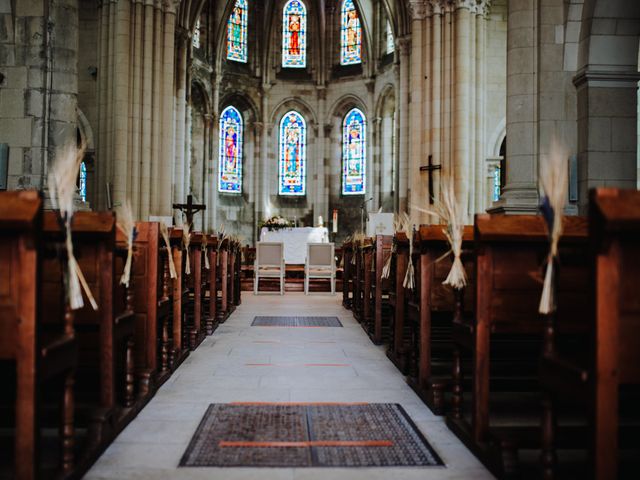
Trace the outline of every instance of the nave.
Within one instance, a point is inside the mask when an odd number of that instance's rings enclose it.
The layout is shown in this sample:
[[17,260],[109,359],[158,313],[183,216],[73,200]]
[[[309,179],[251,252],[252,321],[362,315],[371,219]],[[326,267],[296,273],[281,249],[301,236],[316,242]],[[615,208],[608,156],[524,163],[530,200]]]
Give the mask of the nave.
[[[193,352],[158,391],[153,399],[115,440],[86,475],[86,479],[240,479],[259,478],[264,480],[321,479],[416,479],[493,478],[480,463],[446,427],[443,417],[436,417],[408,386],[403,376],[387,358],[383,347],[374,345],[349,311],[342,307],[339,296],[309,296],[289,292],[282,296],[256,296],[244,291],[241,303],[226,321]],[[250,468],[178,467],[180,461],[209,404],[233,402],[282,402],[399,403],[446,465],[423,467],[319,468]],[[256,315],[309,316],[337,316],[344,328],[251,327],[251,323]]]

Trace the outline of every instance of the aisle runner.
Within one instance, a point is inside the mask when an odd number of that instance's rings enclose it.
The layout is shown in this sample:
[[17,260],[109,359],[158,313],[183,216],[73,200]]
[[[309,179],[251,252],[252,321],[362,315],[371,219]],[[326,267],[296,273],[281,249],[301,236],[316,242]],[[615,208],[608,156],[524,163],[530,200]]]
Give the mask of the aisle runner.
[[181,466],[250,467],[337,467],[440,466],[444,464],[399,404],[368,404],[292,403],[272,404],[210,404],[179,465]]
[[337,317],[309,316],[295,317],[297,316],[256,316],[252,322],[252,326],[288,327],[342,327],[341,323]]

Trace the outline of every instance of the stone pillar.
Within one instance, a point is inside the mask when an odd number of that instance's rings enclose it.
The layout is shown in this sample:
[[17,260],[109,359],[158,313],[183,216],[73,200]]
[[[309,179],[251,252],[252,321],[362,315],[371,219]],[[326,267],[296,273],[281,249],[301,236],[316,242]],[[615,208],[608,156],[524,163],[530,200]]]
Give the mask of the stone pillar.
[[174,183],[174,198],[182,202],[185,197],[185,164],[186,122],[187,106],[186,102],[187,88],[187,51],[188,33],[180,26],[176,35],[176,61],[177,65],[176,74],[175,105],[175,128]]
[[[325,223],[328,222],[328,206],[327,197],[325,189],[325,166],[324,162],[325,154],[325,130],[324,126],[321,122],[317,127],[316,146],[316,158],[314,163],[313,180],[315,184],[315,198],[313,202],[313,218],[314,226],[317,221],[319,216],[323,216]],[[318,119],[324,119],[326,114],[326,88],[322,86],[317,86],[318,104]]]
[[[256,146],[253,165],[254,165],[253,197],[254,209],[254,223],[257,225],[262,219],[262,188],[261,181],[264,169],[262,161],[264,133],[265,130],[263,122],[254,122],[254,142]],[[254,227],[252,236],[256,235],[256,227]],[[252,239],[255,241],[259,240],[257,237]]]
[[[431,99],[430,108],[430,150],[426,151],[427,158],[430,153],[434,165],[444,165],[443,144],[443,104],[445,88],[443,77],[443,31],[442,27],[443,21],[443,10],[441,6],[438,2],[434,2],[433,7],[433,15],[430,19],[432,25],[431,34],[432,54],[430,64],[430,95]],[[441,176],[441,171],[434,171],[432,175],[434,179],[433,184],[433,192],[428,192],[428,195],[432,195],[437,200],[440,196],[440,183],[438,180]],[[430,221],[437,221],[432,216]]]
[[507,128],[506,183],[500,200],[490,211],[504,213],[536,213],[538,204],[537,178],[538,164],[538,111],[536,93],[539,77],[538,39],[539,27],[539,2],[535,0],[524,0],[517,2],[510,2],[508,14],[507,51]]
[[407,199],[409,167],[409,68],[411,45],[411,38],[408,36],[397,39],[397,48],[399,52],[399,93],[399,138],[399,157],[397,162],[398,168],[396,171],[398,176],[396,192],[398,199],[397,207],[398,211],[407,211]]

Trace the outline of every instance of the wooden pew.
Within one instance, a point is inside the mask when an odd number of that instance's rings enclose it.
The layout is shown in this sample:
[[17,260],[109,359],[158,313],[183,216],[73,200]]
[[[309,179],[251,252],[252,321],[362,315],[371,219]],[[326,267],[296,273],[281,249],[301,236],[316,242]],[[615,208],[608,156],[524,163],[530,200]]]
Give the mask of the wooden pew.
[[[32,191],[0,192],[0,269],[3,273],[0,277],[0,370],[5,386],[11,381],[16,382],[8,388],[13,403],[10,416],[14,419],[14,454],[13,475],[18,479],[34,479],[43,474],[40,458],[42,444],[40,439],[41,399],[40,392],[45,381],[57,380],[63,394],[56,400],[62,414],[60,420],[60,469],[63,474],[70,473],[74,467],[75,432],[74,427],[74,377],[77,364],[77,342],[75,336],[74,315],[66,304],[59,309],[43,309],[42,302],[41,266],[44,253],[41,242],[42,234],[42,202],[37,192]],[[47,335],[41,330],[42,317],[55,318],[62,328]],[[56,471],[48,471],[47,476],[57,475]]]
[[172,296],[171,338],[172,346],[170,357],[170,363],[172,371],[178,368],[181,363],[185,360],[189,353],[189,332],[187,323],[187,313],[189,305],[189,290],[186,277],[186,257],[183,242],[183,229],[174,227],[169,230],[171,250],[176,270],[177,278],[173,279],[172,286],[173,295]]
[[405,278],[409,262],[409,242],[408,238],[404,232],[397,232],[394,237],[394,241],[395,253],[392,260],[390,277],[391,281],[389,300],[392,316],[390,317],[391,333],[391,337],[389,346],[387,350],[387,356],[403,374],[407,374],[411,344],[410,333],[405,322],[406,308],[406,290],[403,285]]
[[205,238],[203,233],[193,232],[191,236],[189,248],[189,258],[191,275],[186,277],[190,297],[189,298],[188,324],[189,334],[189,347],[193,352],[200,344],[206,335],[205,323],[203,320],[203,298],[206,292],[207,276],[204,259],[203,245]]
[[218,273],[217,247],[218,241],[215,235],[208,235],[208,241],[207,239],[208,248],[207,253],[209,256],[209,265],[207,287],[205,298],[206,313],[205,320],[206,331],[207,335],[211,335],[215,329],[218,321],[216,312],[217,306]]
[[230,242],[228,238],[224,238],[221,242],[219,240],[219,249],[217,258],[218,266],[217,270],[218,280],[217,278],[219,296],[217,293],[218,303],[216,308],[218,321],[219,324],[224,322],[229,316],[229,308],[228,304],[229,298],[229,285],[228,281],[229,261],[229,256]]
[[352,241],[348,241],[343,244],[343,248],[342,267],[343,271],[342,275],[343,289],[343,297],[342,304],[347,309],[351,309],[352,305],[352,299],[351,294],[353,290],[353,281],[352,276],[353,274],[352,257],[354,253],[354,245]]
[[365,252],[370,252],[371,245],[372,243],[370,239],[365,239],[353,243],[353,251],[350,271],[352,272],[352,292],[351,307],[354,317],[359,323],[363,324],[368,311],[367,298],[371,291],[365,293],[365,284],[370,287],[369,283],[371,278],[367,279],[367,275],[368,271],[365,267]]
[[[638,280],[640,276],[640,192],[601,188],[590,191],[589,233],[593,254],[590,313],[586,318],[590,335],[582,338],[577,355],[562,345],[563,318],[550,317],[540,367],[540,382],[546,394],[544,400],[542,465],[544,479],[558,478],[557,451],[559,404],[568,404],[571,411],[585,412],[590,428],[588,432],[588,468],[583,472],[569,471],[570,475],[596,479],[635,478],[639,470],[640,449],[637,406],[640,381],[640,299],[638,293]],[[631,456],[635,461],[630,464],[620,463],[622,447],[631,448]],[[573,443],[571,449],[583,447],[582,443]],[[635,420],[635,428],[628,427],[631,419]]]
[[241,243],[237,242],[235,244],[234,271],[234,276],[233,274],[234,283],[233,298],[234,306],[239,306],[242,302],[241,298],[242,284],[242,255],[243,255]]
[[414,265],[416,272],[416,288],[411,292],[407,307],[407,317],[412,329],[413,348],[408,383],[436,415],[443,415],[445,410],[445,393],[448,389],[452,363],[452,354],[451,333],[454,314],[462,315],[466,311],[468,316],[473,311],[474,281],[474,265],[472,257],[468,254],[473,248],[473,226],[465,226],[463,234],[463,260],[468,282],[465,292],[456,293],[452,287],[443,285],[451,269],[453,258],[452,254],[446,255],[451,249],[443,231],[447,227],[443,225],[422,225],[414,236]]
[[[115,215],[111,212],[78,212],[73,216],[72,231],[75,256],[98,306],[95,312],[86,298],[84,307],[74,312],[76,333],[79,347],[79,362],[76,377],[76,408],[78,422],[88,426],[87,439],[83,441],[85,463],[91,464],[95,457],[130,419],[129,410],[132,404],[131,363],[133,356],[134,317],[127,309],[124,301],[116,306],[116,287],[120,278],[115,272]],[[43,263],[43,308],[47,311],[61,309],[60,300],[64,294],[64,287],[60,280],[60,262],[55,258]],[[45,212],[43,227],[45,241],[50,245],[61,247],[64,243],[64,235],[55,212]],[[59,329],[60,319],[45,320],[45,330]]]
[[389,325],[390,311],[391,307],[389,301],[390,280],[382,277],[384,265],[391,254],[393,236],[387,235],[377,235],[375,241],[371,255],[372,268],[371,269],[371,294],[370,298],[372,318],[367,328],[367,332],[374,343],[378,345],[383,343],[390,338],[390,329]]
[[[495,475],[508,477],[518,475],[517,449],[522,448],[539,448],[541,435],[539,425],[541,395],[537,378],[537,367],[546,323],[537,312],[542,288],[543,267],[549,250],[546,228],[542,216],[490,215],[476,215],[474,232],[476,259],[476,276],[475,319],[456,318],[453,325],[452,405],[447,417],[447,425]],[[586,219],[579,217],[565,217],[564,232],[559,245],[562,264],[558,286],[559,306],[558,317],[566,320],[566,330],[578,333],[582,328],[581,323],[588,314],[587,280],[589,272],[584,258],[588,255]],[[471,352],[472,384],[470,411],[463,407],[462,350]],[[500,419],[510,414],[515,415],[505,420]]]

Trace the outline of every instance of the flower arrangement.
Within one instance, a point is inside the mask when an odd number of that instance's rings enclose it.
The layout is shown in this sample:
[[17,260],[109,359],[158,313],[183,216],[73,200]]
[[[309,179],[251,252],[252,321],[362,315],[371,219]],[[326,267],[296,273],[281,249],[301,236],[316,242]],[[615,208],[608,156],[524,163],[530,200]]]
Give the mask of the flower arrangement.
[[259,225],[260,229],[266,228],[270,231],[283,229],[290,228],[294,227],[294,222],[288,220],[282,217],[283,216],[276,215],[264,221]]

